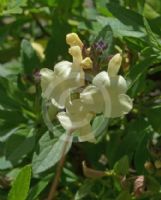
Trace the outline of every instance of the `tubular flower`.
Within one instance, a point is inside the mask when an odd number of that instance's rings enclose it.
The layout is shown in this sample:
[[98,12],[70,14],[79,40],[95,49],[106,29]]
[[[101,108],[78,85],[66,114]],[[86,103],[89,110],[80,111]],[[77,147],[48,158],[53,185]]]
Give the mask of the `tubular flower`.
[[82,92],[81,97],[82,101],[90,111],[97,113],[99,113],[103,112],[105,117],[112,117],[110,118],[123,116],[123,115],[128,113],[132,108],[132,100],[129,96],[125,94],[127,90],[127,85],[126,81],[122,76],[117,74],[120,68],[121,64],[122,58],[120,54],[116,54],[110,61],[109,63],[107,72],[103,71],[96,75],[92,81],[93,87],[89,86]]
[[67,43],[70,44],[69,53],[73,58],[73,62],[66,61],[62,61],[58,63],[54,66],[54,71],[50,70],[51,69],[44,68],[40,71],[41,77],[42,96],[48,99],[51,99],[54,105],[59,108],[64,108],[65,106],[66,100],[69,96],[70,95],[70,91],[76,88],[84,86],[85,76],[85,72],[84,74],[83,68],[90,68],[92,67],[92,63],[91,58],[87,57],[83,59],[82,55],[82,51],[81,48],[83,44],[75,32],[67,35]]
[[95,140],[94,136],[92,132],[92,128],[90,124],[91,119],[92,121],[93,115],[93,114],[88,112],[80,100],[81,99],[74,99],[76,100],[68,101],[68,103],[66,105],[66,112],[61,112],[57,114],[58,119],[65,130],[71,131],[77,131],[79,139],[79,141],[83,142],[84,141],[95,142]]
[[60,112],[56,115],[59,121],[65,130],[74,132],[78,137],[80,141],[84,141],[95,142],[95,139],[90,122],[94,117],[98,113],[103,113],[105,117],[118,117],[122,116],[130,111],[132,107],[132,101],[130,97],[126,94],[127,88],[127,84],[125,79],[121,75],[117,75],[121,65],[122,59],[121,54],[116,54],[109,62],[107,72],[103,71],[97,74],[93,79],[91,85],[86,86],[85,77],[85,73],[83,69],[91,69],[93,64],[91,59],[88,57],[83,58],[82,51],[84,45],[76,33],[71,33],[66,36],[66,41],[70,46],[68,52],[73,58],[72,62],[67,61],[63,61],[58,63],[54,66],[54,70],[52,70],[45,68],[40,71],[41,77],[42,96],[47,99],[51,101],[54,106],[61,109],[65,109],[64,112]]
[[84,72],[81,66],[82,56],[80,47],[76,46],[74,46],[69,49],[69,53],[73,56],[73,62],[64,61],[57,63],[54,67],[54,71],[45,68],[40,71],[41,77],[41,81],[42,93],[43,97],[47,98],[48,99],[52,99],[53,103],[59,108],[64,108],[65,103],[65,99],[70,95],[70,90],[71,90],[78,87],[84,86]]

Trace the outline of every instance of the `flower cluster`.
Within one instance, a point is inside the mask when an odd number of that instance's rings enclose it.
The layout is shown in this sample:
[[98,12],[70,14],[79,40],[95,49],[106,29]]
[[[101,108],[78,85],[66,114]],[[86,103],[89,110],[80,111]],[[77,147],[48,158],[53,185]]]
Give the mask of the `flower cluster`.
[[71,33],[66,36],[66,42],[70,47],[68,52],[73,58],[73,62],[66,61],[62,61],[58,63],[54,66],[54,71],[46,68],[43,68],[40,73],[41,77],[42,96],[47,99],[51,101],[56,107],[60,109],[64,109],[64,111],[60,111],[57,115],[57,117],[64,129],[68,131],[75,131],[78,133],[79,141],[85,141],[94,142],[95,140],[94,134],[92,132],[92,128],[90,123],[96,114],[101,113],[106,117],[110,118],[122,116],[130,111],[132,107],[132,101],[130,97],[125,94],[127,90],[127,85],[126,81],[122,76],[118,74],[121,64],[122,58],[120,54],[116,54],[109,62],[107,71],[103,71],[99,73],[93,78],[92,83],[87,85],[85,79],[85,69],[92,69],[92,60],[88,57],[83,58],[82,53],[83,47],[84,45],[76,33]]

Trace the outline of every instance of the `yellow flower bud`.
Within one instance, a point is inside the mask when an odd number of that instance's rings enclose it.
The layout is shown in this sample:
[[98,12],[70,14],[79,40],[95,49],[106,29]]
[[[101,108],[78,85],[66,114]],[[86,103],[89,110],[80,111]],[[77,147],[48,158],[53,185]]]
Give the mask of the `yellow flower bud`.
[[108,71],[107,69],[109,76],[116,76],[117,75],[121,65],[122,59],[122,57],[119,53],[114,56],[112,58],[109,62],[108,67]]
[[91,69],[93,67],[93,63],[91,59],[89,58],[91,57],[86,57],[86,58],[82,60],[81,65],[83,69]]
[[69,48],[69,52],[68,50],[69,54],[70,54],[74,57],[78,57],[82,56],[81,53],[82,55],[81,50],[79,46],[71,46],[73,47]]
[[71,46],[79,46],[81,49],[83,46],[83,44],[79,37],[76,33],[70,33],[66,35],[66,43]]

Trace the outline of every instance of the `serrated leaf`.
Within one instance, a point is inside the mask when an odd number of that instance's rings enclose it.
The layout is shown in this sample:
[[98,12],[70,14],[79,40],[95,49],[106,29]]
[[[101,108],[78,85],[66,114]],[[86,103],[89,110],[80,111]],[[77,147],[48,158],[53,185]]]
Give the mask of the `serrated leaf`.
[[[32,162],[33,171],[35,174],[43,172],[48,169],[54,166],[60,159],[62,155],[62,152],[64,144],[66,141],[66,135],[63,134],[59,139],[53,137],[53,135],[48,132],[46,132],[42,137],[39,142],[38,151],[34,153],[34,154]],[[68,152],[71,146],[72,142],[71,139],[68,143],[66,151],[66,153]]]
[[10,191],[8,196],[8,200],[25,200],[27,197],[29,189],[31,177],[31,166],[27,165],[29,166],[26,166],[21,170],[13,184],[13,185]]

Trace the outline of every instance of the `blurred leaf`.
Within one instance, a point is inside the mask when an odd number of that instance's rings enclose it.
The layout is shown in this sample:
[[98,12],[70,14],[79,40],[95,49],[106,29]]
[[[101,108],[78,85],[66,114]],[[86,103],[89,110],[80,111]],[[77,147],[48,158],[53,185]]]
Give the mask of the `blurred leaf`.
[[156,193],[154,192],[158,193],[161,188],[160,184],[161,183],[157,181],[154,177],[150,176],[149,175],[146,179],[147,189],[149,191],[152,193]]
[[123,191],[123,193],[122,191],[116,199],[117,200],[132,200],[132,198],[128,191]]
[[2,15],[18,14],[21,14],[23,10],[22,7],[26,6],[27,4],[27,0],[4,0],[6,1],[3,0],[4,3],[5,1],[4,5],[4,7],[2,11]]
[[33,71],[36,70],[36,69],[41,67],[40,64],[39,58],[38,57],[35,51],[31,45],[30,42],[24,39],[21,44],[21,55],[22,63],[24,70],[25,73],[28,74],[32,75]]
[[40,194],[47,186],[50,180],[51,176],[50,174],[49,176],[48,176],[44,178],[42,179],[44,180],[41,180],[35,185],[30,189],[29,194],[27,198],[27,200],[35,200]]
[[145,17],[144,19],[144,23],[148,37],[150,45],[152,46],[152,49],[153,47],[155,51],[159,51],[160,53],[161,49],[161,45],[158,39],[154,34],[152,31],[150,26],[147,20],[146,19]]
[[120,4],[113,2],[109,2],[111,3],[107,4],[107,7],[109,10],[113,15],[114,16],[122,22],[123,24],[132,26],[135,30],[140,30],[140,27],[143,27],[143,20],[141,15],[136,12],[119,5]]
[[[63,134],[59,139],[53,137],[53,135],[48,132],[46,132],[41,138],[39,142],[39,145],[35,153],[34,154],[32,162],[33,171],[36,175],[36,173],[40,173],[54,166],[60,159],[62,155],[62,152],[64,144],[66,141],[66,135]],[[68,152],[71,146],[72,142],[71,139],[68,143],[66,151],[66,153]]]
[[122,37],[130,37],[139,38],[145,36],[145,32],[144,34],[143,32],[138,30],[138,31],[134,29],[131,25],[127,25],[118,20],[117,18],[109,17],[98,16],[97,19],[97,20],[103,27],[109,25],[111,28],[113,32],[114,36],[119,38]]
[[161,106],[155,106],[151,108],[145,110],[145,112],[148,118],[149,122],[152,126],[156,132],[160,133],[161,131],[161,125],[160,121],[161,113]]
[[8,160],[14,165],[18,164],[28,153],[32,151],[35,145],[35,139],[34,130],[24,129],[19,129],[19,131],[18,132],[13,134],[8,140],[6,144],[6,156],[7,160]]
[[0,170],[4,170],[9,169],[13,167],[11,162],[7,160],[6,160],[5,156],[1,157],[0,158]]
[[122,157],[119,161],[116,162],[114,166],[114,170],[117,174],[122,175],[123,175],[123,176],[128,174],[129,172],[129,160],[127,156]]
[[159,16],[160,16],[161,10],[161,2],[157,0],[146,0],[146,2],[144,8],[144,15],[148,18],[155,18]]
[[10,191],[8,196],[8,200],[25,200],[27,197],[29,189],[30,182],[31,176],[31,166],[26,166],[21,169],[23,170],[21,170],[13,184],[13,185]]
[[93,187],[94,183],[94,182],[90,180],[86,180],[77,192],[75,196],[75,199],[73,200],[79,200],[85,197],[91,192],[91,188]]
[[133,66],[131,68],[128,75],[132,81],[130,87],[129,92],[132,97],[134,97],[139,93],[143,91],[146,86],[145,84],[146,84],[145,80],[148,68],[153,65],[156,61],[156,58],[150,56],[145,58],[144,58],[137,63]]
[[2,65],[1,63],[0,66],[0,76],[8,78],[6,77],[12,77],[16,75],[21,72],[20,64],[17,60],[13,60],[9,62]]
[[140,140],[135,153],[134,161],[136,169],[140,174],[143,174],[145,169],[144,166],[145,162],[149,159],[149,155],[147,147],[147,144],[150,137],[150,135],[148,131],[148,129],[145,129],[140,137]]

